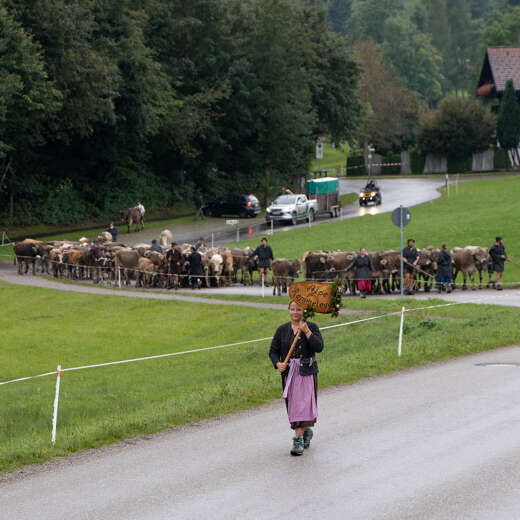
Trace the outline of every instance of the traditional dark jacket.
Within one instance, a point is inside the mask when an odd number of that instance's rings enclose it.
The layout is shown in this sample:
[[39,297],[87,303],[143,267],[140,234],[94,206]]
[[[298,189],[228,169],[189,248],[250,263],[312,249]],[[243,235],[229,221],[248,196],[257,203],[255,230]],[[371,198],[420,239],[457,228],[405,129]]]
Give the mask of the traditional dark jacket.
[[259,267],[265,268],[270,267],[270,260],[274,259],[272,248],[268,245],[265,246],[262,244],[256,248],[252,256],[258,256],[258,263]]
[[186,257],[190,265],[189,274],[193,276],[204,276],[204,271],[202,262],[202,258],[200,252],[194,251]]
[[373,272],[374,270],[373,266],[369,257],[367,254],[363,257],[359,253],[355,258],[353,262],[347,267],[347,271],[351,269],[356,269],[356,278],[359,280],[370,280],[370,272]]
[[[498,268],[503,270],[505,259],[507,259],[507,254],[506,256],[505,248],[503,244],[497,245],[495,242],[489,251],[489,255],[491,256],[494,267]],[[505,256],[505,258],[501,258],[501,254]]]
[[114,226],[110,227],[110,225],[107,229],[107,230],[112,236],[112,242],[116,242],[118,233],[117,228]]
[[436,274],[438,278],[451,278],[451,267],[452,259],[451,254],[447,251],[441,250],[438,255],[437,262],[437,272]]
[[[274,367],[276,370],[276,363],[285,360],[294,338],[290,321],[278,327],[272,340],[269,356]],[[324,345],[323,340],[318,326],[312,322],[306,322],[312,333],[308,340],[304,333],[301,333],[299,340],[301,348],[302,358],[309,358],[314,356],[318,352],[322,352]],[[289,366],[283,374],[287,374],[289,370]]]
[[[419,253],[415,247],[411,248],[407,246],[403,248],[402,252],[402,256],[407,259],[410,264],[414,264],[412,263],[419,257]],[[406,267],[406,262],[405,265]]]

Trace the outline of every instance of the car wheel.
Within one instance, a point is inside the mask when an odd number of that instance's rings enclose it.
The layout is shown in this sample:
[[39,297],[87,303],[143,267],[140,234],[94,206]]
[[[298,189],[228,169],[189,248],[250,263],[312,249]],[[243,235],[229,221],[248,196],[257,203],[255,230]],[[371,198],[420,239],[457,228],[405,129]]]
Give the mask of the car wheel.
[[208,208],[204,210],[204,212],[205,216],[209,217],[213,217],[214,215],[212,210]]
[[315,213],[313,209],[311,209],[309,213],[309,215],[307,219],[308,222],[311,222],[315,220]]
[[291,220],[293,225],[296,225],[297,223],[297,217],[295,213],[294,215],[293,213],[292,218]]
[[245,210],[240,213],[240,218],[248,218],[249,216],[247,212],[247,210],[246,212]]

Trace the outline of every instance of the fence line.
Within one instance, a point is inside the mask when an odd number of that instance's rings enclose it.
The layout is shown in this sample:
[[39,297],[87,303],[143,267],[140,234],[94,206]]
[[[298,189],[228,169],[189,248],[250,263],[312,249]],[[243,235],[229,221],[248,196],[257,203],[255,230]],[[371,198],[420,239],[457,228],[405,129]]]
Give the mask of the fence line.
[[[121,360],[103,363],[66,368],[61,368],[61,373],[66,372],[123,364],[189,354],[221,349],[261,342],[271,340],[272,336],[267,337],[220,345],[171,353]],[[402,311],[393,311],[387,313],[375,316],[328,326],[322,327],[319,330],[325,330],[358,324],[400,314]],[[0,385],[6,385],[11,383],[49,376],[58,373],[54,371],[32,376],[24,377],[2,382],[0,382]],[[410,309],[406,309],[406,312],[410,312],[445,307],[462,304],[467,302],[452,302],[452,303],[436,305]]]

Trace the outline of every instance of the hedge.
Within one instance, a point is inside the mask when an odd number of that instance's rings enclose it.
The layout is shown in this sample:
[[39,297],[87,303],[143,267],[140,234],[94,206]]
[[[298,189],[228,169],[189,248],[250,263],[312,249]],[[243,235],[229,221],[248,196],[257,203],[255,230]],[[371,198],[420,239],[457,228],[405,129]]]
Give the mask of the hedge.
[[494,169],[502,170],[511,168],[511,164],[507,150],[503,149],[504,148],[499,148],[494,151]]
[[364,156],[349,156],[347,159],[347,176],[366,176],[367,174],[365,163]]
[[472,171],[472,157],[459,158],[449,157],[448,155],[447,163],[447,167],[448,173],[459,173],[468,171]]

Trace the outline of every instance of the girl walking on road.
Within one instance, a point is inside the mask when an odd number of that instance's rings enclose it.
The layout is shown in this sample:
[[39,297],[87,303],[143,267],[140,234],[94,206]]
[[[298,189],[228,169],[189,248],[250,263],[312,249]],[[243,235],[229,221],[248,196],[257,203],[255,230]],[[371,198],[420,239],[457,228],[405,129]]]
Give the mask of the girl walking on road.
[[[324,346],[322,337],[318,326],[314,323],[304,321],[304,309],[292,300],[289,305],[289,311],[290,321],[278,327],[272,341],[269,356],[274,367],[281,373],[283,391],[290,425],[294,431],[293,444],[290,454],[295,456],[302,455],[305,449],[309,448],[313,434],[312,427],[316,422],[318,414],[317,407],[318,367],[315,354],[322,351]],[[299,339],[287,363],[284,361],[298,332],[300,333]]]

